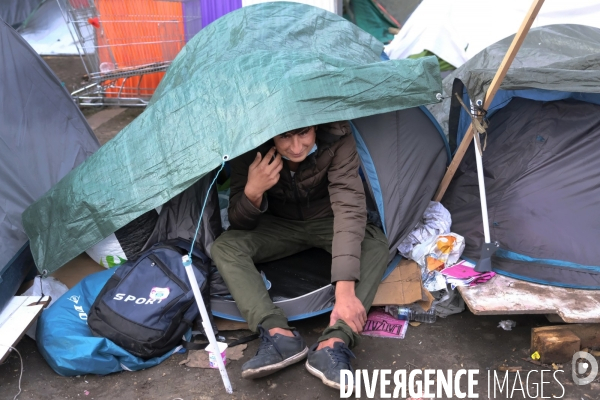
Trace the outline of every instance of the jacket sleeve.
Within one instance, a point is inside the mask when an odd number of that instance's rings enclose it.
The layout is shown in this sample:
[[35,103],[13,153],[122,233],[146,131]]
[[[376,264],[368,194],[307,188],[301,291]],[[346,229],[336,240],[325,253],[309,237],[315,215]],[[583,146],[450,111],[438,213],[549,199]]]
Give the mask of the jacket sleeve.
[[261,204],[260,209],[255,207],[245,194],[244,191],[248,178],[248,170],[256,155],[257,150],[255,149],[236,158],[230,162],[231,169],[230,186],[230,196],[228,212],[228,216],[231,228],[239,230],[252,230],[257,226],[260,215],[266,211],[268,207],[267,197],[265,192]]
[[363,185],[358,172],[360,163],[355,141],[351,133],[344,136],[340,141],[335,152],[328,174],[330,199],[334,217],[334,232],[332,246],[332,282],[342,281],[358,281],[360,277],[360,267],[361,245],[364,238],[367,218],[365,194]]

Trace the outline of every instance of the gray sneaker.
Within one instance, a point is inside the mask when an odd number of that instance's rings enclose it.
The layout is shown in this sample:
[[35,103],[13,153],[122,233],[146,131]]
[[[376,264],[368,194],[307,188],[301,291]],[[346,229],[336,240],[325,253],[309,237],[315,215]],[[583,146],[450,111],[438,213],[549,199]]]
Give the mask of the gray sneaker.
[[271,374],[283,368],[298,362],[306,358],[308,352],[308,348],[298,332],[292,331],[295,337],[288,337],[280,334],[270,335],[268,331],[259,326],[260,338],[261,342],[256,355],[242,366],[242,377],[248,379],[253,379],[263,377]]
[[316,351],[318,343],[312,346],[309,352],[306,364],[306,369],[313,375],[321,379],[324,384],[338,390],[340,389],[341,373],[342,370],[349,370],[353,372],[353,369],[350,363],[350,358],[356,358],[352,352],[344,342],[336,342],[333,348],[327,347],[323,349]]

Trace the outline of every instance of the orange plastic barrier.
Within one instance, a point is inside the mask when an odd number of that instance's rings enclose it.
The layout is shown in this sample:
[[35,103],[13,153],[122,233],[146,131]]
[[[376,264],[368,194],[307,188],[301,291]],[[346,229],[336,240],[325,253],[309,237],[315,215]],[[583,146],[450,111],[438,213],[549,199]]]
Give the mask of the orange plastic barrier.
[[[183,9],[180,2],[173,2],[149,0],[97,0],[96,4],[101,28],[97,30],[97,36],[98,44],[97,48],[101,69],[108,71],[114,68],[118,71],[131,68],[137,68],[167,61],[172,61],[185,43],[184,36]],[[137,76],[126,78],[121,97],[147,97],[151,96],[163,77],[165,72],[158,72],[145,75],[141,78]],[[107,89],[108,97],[115,97],[118,93],[124,78],[119,78],[116,83],[117,88]]]

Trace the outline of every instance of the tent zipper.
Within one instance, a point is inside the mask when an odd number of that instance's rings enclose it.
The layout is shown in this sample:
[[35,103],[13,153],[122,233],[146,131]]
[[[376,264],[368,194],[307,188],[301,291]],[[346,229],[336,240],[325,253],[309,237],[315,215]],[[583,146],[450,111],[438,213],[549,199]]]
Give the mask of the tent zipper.
[[182,290],[186,291],[190,291],[190,287],[175,275],[155,254],[151,254],[147,257],[153,261],[158,268],[170,279],[178,285]]

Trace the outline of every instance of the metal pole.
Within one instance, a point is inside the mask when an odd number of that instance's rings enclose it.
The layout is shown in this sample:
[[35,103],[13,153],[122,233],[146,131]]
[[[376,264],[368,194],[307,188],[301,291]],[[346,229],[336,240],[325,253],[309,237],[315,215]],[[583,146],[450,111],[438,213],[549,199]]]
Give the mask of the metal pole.
[[[491,243],[490,234],[489,223],[486,194],[482,162],[481,149],[479,146],[477,138],[474,136],[473,140],[475,149],[476,159],[476,163],[481,207],[482,213],[483,227],[485,243]],[[478,135],[476,132],[475,135]]]

